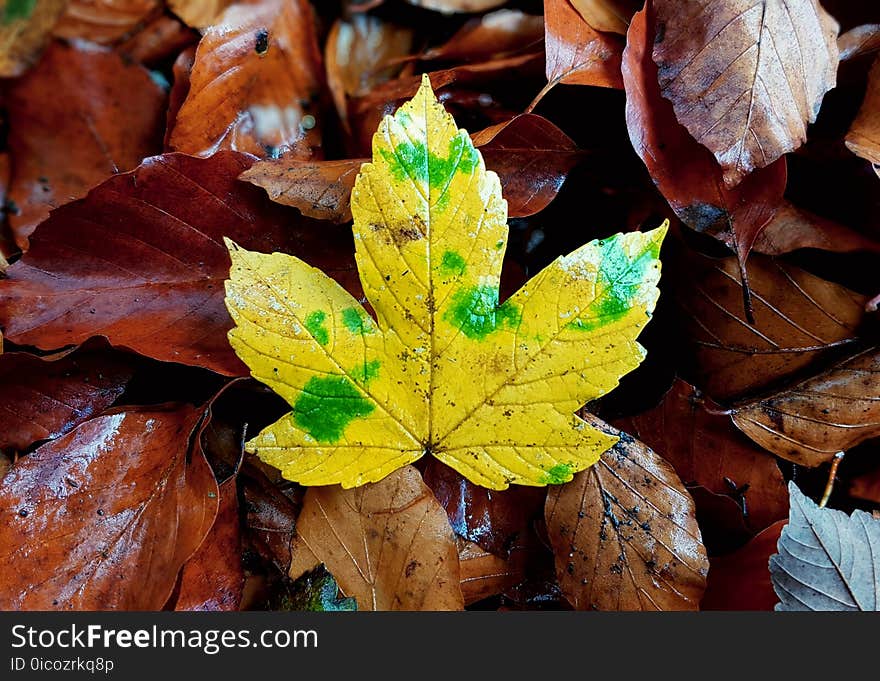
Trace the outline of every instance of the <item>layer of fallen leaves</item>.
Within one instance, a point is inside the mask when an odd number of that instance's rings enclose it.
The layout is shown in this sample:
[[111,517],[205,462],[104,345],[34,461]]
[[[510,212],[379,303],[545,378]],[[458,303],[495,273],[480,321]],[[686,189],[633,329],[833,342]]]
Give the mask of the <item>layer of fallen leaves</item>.
[[[0,279],[0,607],[7,609],[862,609],[878,609],[880,477],[880,374],[876,317],[880,255],[880,11],[875,3],[647,0],[430,0],[323,3],[304,0],[73,0],[6,3],[0,18],[2,89]],[[323,270],[361,301],[351,228],[351,190],[378,123],[416,93],[423,72],[499,179],[512,221],[500,286],[502,299],[557,257],[595,238],[673,222],[664,246],[661,302],[642,337],[648,359],[614,391],[579,412],[594,426],[622,437],[598,462],[563,485],[486,490],[435,459],[418,462],[362,488],[300,487],[244,451],[244,443],[291,409],[250,377],[225,338],[232,324],[222,300],[230,265],[223,237],[253,251],[289,253]]]

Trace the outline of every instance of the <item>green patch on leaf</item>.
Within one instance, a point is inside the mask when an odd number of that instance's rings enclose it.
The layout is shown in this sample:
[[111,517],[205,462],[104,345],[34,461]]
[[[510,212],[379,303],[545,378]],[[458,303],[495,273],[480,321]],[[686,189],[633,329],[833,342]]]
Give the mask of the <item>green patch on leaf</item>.
[[479,156],[467,134],[460,133],[450,140],[446,157],[440,157],[429,151],[426,142],[422,140],[404,142],[396,146],[392,152],[381,149],[381,155],[388,164],[393,177],[398,181],[415,180],[427,183],[433,189],[441,189],[447,186],[456,172],[470,174],[479,164]]
[[548,484],[562,484],[571,480],[572,476],[571,467],[565,463],[560,463],[549,469],[546,473],[546,480]]
[[374,405],[366,399],[349,378],[342,376],[319,377],[313,376],[306,384],[293,406],[293,413],[294,422],[320,443],[334,443],[340,440],[347,425],[354,420],[368,415],[374,411]]
[[358,366],[351,374],[355,381],[359,383],[366,383],[378,376],[381,363],[379,360],[375,360],[367,361],[365,360],[362,365]]
[[439,270],[442,276],[461,276],[466,270],[467,264],[464,258],[458,253],[454,251],[448,250],[443,253]]
[[343,309],[341,315],[343,324],[351,333],[361,335],[375,332],[375,328],[371,319],[362,310],[352,307]]
[[318,310],[309,314],[305,321],[306,328],[316,341],[322,345],[326,345],[329,340],[329,333],[324,323],[326,319],[326,312]]
[[462,289],[452,295],[450,303],[443,317],[449,323],[460,330],[469,338],[479,340],[484,339],[502,325],[515,326],[520,320],[521,310],[509,300],[499,307],[498,302],[499,291],[497,287],[482,285]]
[[2,17],[0,21],[3,25],[7,25],[19,20],[24,20],[29,18],[33,12],[37,4],[37,0],[8,0],[2,11]]

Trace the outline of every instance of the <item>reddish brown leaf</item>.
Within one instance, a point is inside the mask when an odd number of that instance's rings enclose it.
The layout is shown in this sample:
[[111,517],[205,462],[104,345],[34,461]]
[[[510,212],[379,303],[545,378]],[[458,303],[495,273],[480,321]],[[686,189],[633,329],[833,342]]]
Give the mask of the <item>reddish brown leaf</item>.
[[241,601],[244,580],[244,574],[241,561],[241,543],[236,482],[235,478],[231,478],[219,486],[219,507],[213,526],[196,552],[183,566],[179,594],[173,608],[178,611],[236,611]]
[[601,33],[593,29],[572,6],[569,0],[544,0],[545,22],[546,76],[550,87],[558,83],[622,88],[620,71],[623,42],[614,34]]
[[811,248],[840,253],[864,251],[880,254],[880,243],[873,240],[843,225],[798,208],[790,203],[784,201],[773,218],[761,232],[754,243],[753,250],[769,255],[780,255],[804,248]]
[[228,236],[246,248],[265,252],[284,251],[307,256],[311,264],[340,276],[359,297],[349,234],[312,223],[266,200],[258,189],[236,180],[251,160],[233,152],[223,152],[207,160],[172,154],[147,159],[137,170],[109,179],[83,199],[55,211],[34,235],[31,252],[7,270],[7,279],[0,282],[0,321],[11,341],[48,349],[79,343],[91,336],[103,335],[113,344],[162,360],[202,366],[227,375],[245,375],[246,370],[231,350],[225,335],[231,323],[224,305],[223,281],[228,277],[229,258],[221,237]]
[[626,117],[630,138],[636,151],[646,165],[656,185],[681,220],[695,231],[710,233],[733,249],[744,263],[758,234],[771,219],[781,202],[786,182],[786,160],[782,159],[751,176],[735,188],[729,189],[724,182],[722,169],[710,151],[696,141],[677,120],[671,104],[662,98],[657,80],[657,67],[651,59],[651,48],[655,41],[649,2],[646,9],[637,13],[630,26],[623,62],[623,82],[627,94]]
[[749,258],[748,269],[754,304],[754,323],[748,321],[743,310],[738,266],[734,258],[715,259],[694,254],[670,266],[677,274],[676,297],[693,351],[685,358],[695,376],[695,383],[716,399],[736,398],[761,389],[802,369],[834,347],[851,342],[864,315],[865,297],[783,262],[756,255]]
[[766,450],[800,465],[815,466],[831,461],[837,452],[846,451],[865,440],[880,435],[880,350],[873,348],[835,365],[823,372],[774,395],[737,408],[731,419],[741,431]]
[[86,348],[52,358],[41,358],[24,352],[0,353],[0,449],[25,450],[37,441],[57,438],[108,407],[122,394],[133,373],[132,362],[123,355],[104,350]]
[[491,596],[500,594],[519,583],[525,576],[525,565],[527,553],[534,548],[525,544],[513,546],[509,557],[502,558],[483,549],[476,544],[459,538],[458,542],[460,570],[460,582],[465,605],[469,605]]
[[345,595],[357,598],[358,610],[460,610],[463,606],[457,545],[445,514],[415,468],[408,466],[397,470],[378,482],[347,490],[337,485],[308,488],[298,521],[292,551],[291,577],[296,578],[319,563],[324,563],[334,576]]
[[880,24],[865,24],[853,28],[839,36],[838,41],[839,59],[844,61],[879,50],[880,50]]
[[196,53],[188,97],[178,113],[170,139],[171,149],[206,157],[221,149],[231,149],[250,153],[260,157],[275,156],[289,150],[299,158],[307,159],[315,156],[321,145],[321,117],[317,105],[322,85],[321,59],[314,33],[314,19],[311,6],[304,0],[262,0],[256,3],[229,6],[217,24],[206,29]]
[[527,528],[530,520],[537,516],[545,499],[546,489],[516,486],[504,491],[489,490],[474,484],[438,460],[431,458],[422,474],[425,482],[446,512],[452,528],[457,535],[496,555],[507,556],[516,537]]
[[190,87],[190,79],[195,57],[196,46],[190,46],[179,53],[172,66],[173,82],[169,95],[168,107],[166,113],[166,126],[164,140],[164,148],[170,149],[170,139],[178,114],[188,95]]
[[695,516],[694,502],[670,466],[642,443],[584,413],[591,425],[620,436],[620,441],[603,455],[594,466],[577,474],[570,483],[549,488],[545,511],[548,534],[555,553],[557,578],[565,596],[576,609],[623,610],[696,610],[705,587],[708,562]]
[[161,12],[162,0],[72,0],[52,31],[54,36],[70,40],[79,39],[103,45],[111,45],[120,41],[136,31],[151,16]]
[[223,12],[235,0],[168,0],[168,7],[186,23],[193,28],[205,28],[218,22]]
[[472,13],[481,12],[492,9],[504,4],[508,0],[407,0],[412,4],[447,14],[454,13],[463,13],[468,12]]
[[165,61],[171,59],[185,48],[198,42],[199,35],[179,21],[168,15],[158,15],[128,39],[115,48],[118,52],[137,62],[150,66],[164,65]]
[[615,421],[613,425],[638,438],[671,464],[680,478],[688,485],[699,485],[716,494],[734,494],[739,491],[744,501],[749,526],[758,530],[788,515],[788,491],[775,460],[738,433],[726,415],[717,414],[719,407],[684,381],[677,379],[659,406],[636,416]]
[[196,550],[212,526],[217,510],[218,487],[199,447],[190,450],[189,439],[203,412],[189,406],[172,409],[134,409],[89,420],[61,439],[48,443],[18,461],[0,482],[0,605],[5,610],[154,610],[162,608],[175,585],[180,567]]
[[870,162],[876,166],[880,163],[880,58],[877,58],[870,71],[866,95],[858,115],[846,136],[846,146],[854,153]]
[[502,9],[469,21],[441,46],[428,50],[419,57],[424,60],[439,59],[454,61],[481,61],[525,51],[539,46],[544,37],[544,22],[541,16],[530,15],[514,9]]
[[38,66],[13,84],[8,94],[13,172],[10,196],[18,208],[8,217],[17,241],[24,250],[28,247],[28,238],[38,223],[46,218],[50,210],[82,196],[90,189],[115,173],[133,169],[144,157],[160,151],[165,95],[143,67],[126,61],[118,54],[95,47],[73,47],[56,42],[49,48]]
[[857,477],[852,480],[848,491],[851,496],[873,502],[880,505],[880,468],[878,468]]
[[777,552],[777,545],[782,529],[788,522],[787,518],[778,521],[761,532],[746,545],[732,554],[711,559],[706,592],[701,605],[701,610],[761,610],[772,611],[779,600],[774,591],[770,580],[769,563],[770,556]]
[[614,32],[625,35],[632,16],[643,4],[637,0],[571,0],[572,5],[589,25],[598,31]]
[[275,565],[282,574],[287,574],[290,568],[291,558],[291,542],[295,532],[295,523],[300,511],[300,505],[284,494],[259,471],[246,466],[242,475],[244,507],[246,512],[245,520],[249,540],[264,559]]
[[653,46],[653,61],[658,65],[661,94],[673,104],[676,116],[698,142],[710,149],[724,169],[724,181],[733,187],[755,170],[769,165],[784,154],[797,148],[806,140],[807,124],[815,120],[825,92],[835,86],[838,60],[837,43],[838,23],[814,0],[721,0],[709,3],[655,0],[657,39]]

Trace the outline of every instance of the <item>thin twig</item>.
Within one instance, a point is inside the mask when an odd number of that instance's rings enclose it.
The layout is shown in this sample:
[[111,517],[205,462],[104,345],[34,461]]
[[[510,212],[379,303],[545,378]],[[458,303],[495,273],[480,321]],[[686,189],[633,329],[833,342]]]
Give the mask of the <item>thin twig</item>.
[[829,475],[822,498],[818,504],[819,508],[824,508],[828,501],[833,490],[835,480],[838,467],[846,452],[840,451],[835,454],[830,467]]

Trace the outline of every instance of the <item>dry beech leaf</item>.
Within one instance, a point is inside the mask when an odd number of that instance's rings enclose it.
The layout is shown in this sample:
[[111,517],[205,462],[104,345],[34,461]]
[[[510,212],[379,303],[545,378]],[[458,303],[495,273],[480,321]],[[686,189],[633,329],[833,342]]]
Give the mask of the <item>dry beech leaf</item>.
[[46,52],[39,65],[12,85],[7,94],[10,123],[9,144],[13,159],[13,172],[10,196],[18,208],[9,215],[9,222],[18,244],[26,251],[30,234],[52,209],[85,195],[87,191],[112,175],[136,167],[144,157],[160,151],[166,99],[162,88],[154,82],[147,70],[113,52],[92,46],[74,47],[55,42]]
[[853,28],[839,36],[838,40],[839,58],[844,61],[880,50],[880,24],[865,24]]
[[589,25],[598,31],[611,32],[625,35],[631,18],[636,11],[642,6],[640,0],[571,0],[572,5]]
[[202,543],[217,514],[218,486],[199,446],[189,449],[190,437],[202,415],[202,410],[183,406],[175,409],[141,408],[104,415],[85,422],[63,438],[48,443],[14,464],[0,483],[0,607],[4,610],[157,610],[163,607],[175,586],[180,568]]
[[423,60],[441,59],[452,61],[467,61],[474,62],[526,51],[539,46],[544,37],[544,21],[542,16],[530,15],[518,10],[502,9],[470,20],[447,41],[443,45],[428,50],[418,57]]
[[410,4],[447,14],[458,13],[474,13],[481,12],[492,9],[504,4],[508,0],[407,0]]
[[231,478],[219,486],[219,507],[213,526],[198,549],[184,565],[181,574],[179,592],[173,608],[178,611],[235,611],[239,609],[244,581],[244,573],[241,560],[241,545],[239,511],[235,478]]
[[465,606],[501,593],[513,587],[526,577],[526,565],[528,553],[536,547],[523,543],[519,543],[513,546],[508,557],[502,558],[483,549],[477,544],[462,539],[458,539],[461,588]]
[[161,12],[162,0],[72,0],[54,28],[53,35],[67,40],[80,39],[103,45],[112,45],[124,39],[141,27],[151,16]]
[[0,10],[0,77],[5,78],[19,76],[38,61],[41,51],[50,39],[50,34],[58,19],[64,12],[69,0],[8,0]]
[[626,95],[626,122],[633,147],[646,165],[655,183],[679,218],[692,229],[710,234],[730,247],[744,263],[758,235],[771,219],[781,203],[786,182],[786,161],[782,159],[752,175],[736,187],[728,188],[724,182],[722,169],[710,151],[696,141],[676,119],[672,105],[661,96],[657,80],[657,67],[651,59],[651,49],[655,42],[653,16],[648,2],[645,10],[637,12],[630,26],[627,46],[624,52],[622,72]]
[[379,482],[347,491],[337,486],[313,487],[308,490],[298,520],[292,550],[291,577],[295,578],[322,562],[334,576],[344,594],[356,598],[358,610],[459,610],[463,609],[457,546],[445,513],[413,467],[405,465]]
[[168,7],[189,26],[200,29],[206,28],[218,22],[226,8],[234,2],[234,0],[167,0]]
[[198,34],[170,15],[160,14],[126,40],[115,47],[117,51],[134,61],[150,67],[160,67],[165,68],[170,61],[183,50],[198,42]]
[[321,147],[321,114],[318,106],[323,79],[321,59],[316,40],[312,6],[305,0],[261,0],[254,4],[229,6],[217,24],[207,29],[197,49],[187,98],[178,113],[169,141],[173,150],[200,156],[208,156],[221,149],[237,150],[261,157],[274,157],[289,150],[299,158],[313,158]]
[[375,321],[358,301],[318,269],[295,257],[248,251],[227,240],[232,262],[225,301],[235,323],[228,340],[254,376],[289,402],[293,411],[252,438],[245,447],[291,480],[306,485],[341,484],[347,488],[382,479],[392,471],[429,453],[475,483],[499,491],[513,484],[539,486],[564,482],[595,461],[614,439],[589,427],[573,413],[585,403],[616,387],[619,378],[640,364],[646,352],[635,340],[649,319],[658,298],[659,250],[667,226],[595,240],[554,261],[503,303],[499,299],[500,272],[509,233],[498,175],[486,170],[478,150],[436,99],[426,75],[417,96],[383,121],[375,136],[372,162],[363,165],[352,194],[356,258],[367,299],[376,313]]
[[676,301],[682,312],[684,325],[695,353],[686,357],[696,375],[696,383],[715,399],[736,398],[759,390],[804,368],[837,346],[851,342],[863,317],[866,298],[837,284],[824,280],[785,262],[753,254],[747,266],[754,308],[754,323],[748,321],[743,310],[739,268],[734,258],[715,259],[693,253],[678,263],[676,270],[682,276],[676,283]]
[[260,190],[236,179],[253,160],[235,152],[222,152],[206,160],[173,153],[147,159],[135,171],[110,178],[81,200],[57,209],[33,236],[30,251],[6,271],[7,278],[0,281],[0,322],[9,341],[50,350],[82,342],[95,335],[107,336],[111,343],[157,359],[201,366],[230,376],[246,372],[224,337],[231,323],[223,304],[223,281],[228,274],[229,258],[221,239],[225,234],[253,248],[303,253],[350,286],[354,295],[360,295],[350,251],[350,234],[311,222],[267,201]]
[[858,115],[847,133],[845,141],[847,147],[858,156],[867,160],[876,166],[880,163],[880,56],[874,62],[869,75],[866,95]]
[[264,474],[247,465],[241,475],[243,489],[242,496],[246,512],[245,525],[250,543],[265,560],[275,565],[281,573],[287,573],[290,568],[291,558],[291,542],[295,532],[295,524],[300,508],[294,501],[283,493]]
[[571,483],[549,488],[545,511],[547,530],[556,558],[556,574],[564,595],[577,610],[697,610],[704,590],[709,564],[695,517],[694,503],[672,468],[644,444],[592,417],[587,417],[591,424],[617,436],[619,440],[591,469],[578,473]]
[[680,478],[688,485],[699,485],[716,494],[734,494],[740,489],[749,527],[759,530],[786,516],[788,511],[788,496],[784,480],[775,459],[751,443],[736,430],[726,415],[718,414],[719,406],[699,394],[694,387],[677,378],[675,382],[658,407],[632,417],[615,421],[613,425],[636,437],[671,464]]
[[389,80],[400,71],[401,66],[391,63],[396,59],[410,54],[413,43],[413,31],[367,14],[354,14],[349,21],[340,19],[333,24],[325,43],[325,62],[328,85],[341,120],[346,122],[349,96],[362,94]]
[[880,243],[850,228],[801,209],[788,202],[783,202],[773,218],[759,234],[752,248],[757,252],[769,255],[780,255],[804,248],[810,248],[839,253],[851,253],[863,251],[880,254]]
[[758,444],[778,456],[803,466],[817,466],[832,460],[837,452],[845,451],[866,440],[880,435],[880,350],[874,348],[836,364],[827,370],[774,395],[737,408],[731,418],[739,429]]
[[787,518],[775,522],[757,535],[744,546],[730,554],[711,558],[706,592],[701,603],[701,610],[768,611],[772,611],[778,600],[772,587],[768,565],[770,556],[776,552],[778,540],[783,529],[788,522]]
[[876,504],[880,504],[880,469],[876,468],[873,470],[856,477],[851,480],[848,492],[851,496],[872,502]]
[[545,22],[546,76],[549,88],[558,83],[622,88],[620,71],[623,42],[617,35],[598,32],[584,21],[568,0],[544,0]]
[[730,187],[740,183],[749,173],[775,162],[780,156],[796,149],[806,140],[807,124],[815,120],[825,93],[836,85],[838,23],[814,0],[718,0],[712,3],[698,0],[652,0],[657,16],[657,38],[653,47],[653,58],[659,68],[659,81],[662,95],[672,102],[677,118],[698,142],[710,149],[724,169],[724,180]]
[[133,373],[133,362],[123,355],[96,348],[83,348],[54,358],[41,358],[24,352],[8,352],[0,355],[0,449],[25,450],[37,441],[56,438],[65,434],[81,423],[110,406],[124,391]]
[[781,602],[776,605],[776,611],[880,611],[880,520],[858,509],[849,516],[838,510],[820,508],[811,500],[803,495],[792,481],[789,485],[791,500],[791,508],[789,522],[782,531],[778,544],[778,553],[770,557],[770,573],[774,589]]

